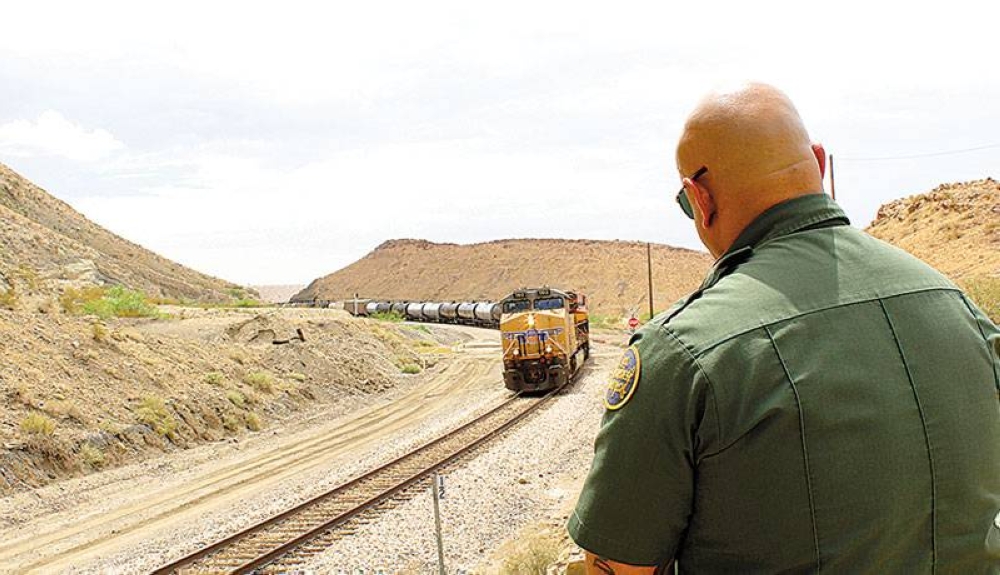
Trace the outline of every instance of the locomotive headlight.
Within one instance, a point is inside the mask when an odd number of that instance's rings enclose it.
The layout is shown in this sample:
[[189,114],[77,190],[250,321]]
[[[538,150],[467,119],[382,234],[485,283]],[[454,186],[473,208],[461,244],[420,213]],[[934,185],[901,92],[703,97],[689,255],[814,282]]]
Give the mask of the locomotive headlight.
[[520,351],[517,349],[513,350],[513,356],[518,356],[520,355]]
[[529,328],[533,329],[535,326],[535,319],[534,314],[529,314],[527,318],[527,324]]
[[545,352],[547,353],[551,353],[552,351],[552,349],[551,345],[546,345],[545,348]]

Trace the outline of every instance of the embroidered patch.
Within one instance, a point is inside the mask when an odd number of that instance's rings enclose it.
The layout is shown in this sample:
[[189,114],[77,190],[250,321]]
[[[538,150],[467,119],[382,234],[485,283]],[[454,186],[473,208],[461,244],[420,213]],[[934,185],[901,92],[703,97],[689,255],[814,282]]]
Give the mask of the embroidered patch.
[[641,362],[640,355],[637,347],[633,345],[628,348],[623,355],[618,365],[610,378],[604,401],[606,408],[610,410],[620,409],[632,396],[638,384],[640,374]]

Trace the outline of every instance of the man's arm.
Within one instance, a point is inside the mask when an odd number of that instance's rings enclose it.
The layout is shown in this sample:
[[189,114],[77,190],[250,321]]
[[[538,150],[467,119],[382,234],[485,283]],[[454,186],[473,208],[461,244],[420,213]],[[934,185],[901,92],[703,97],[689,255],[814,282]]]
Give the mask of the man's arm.
[[661,567],[651,566],[642,566],[628,565],[599,557],[589,552],[585,552],[586,575],[664,575],[673,574],[672,561]]

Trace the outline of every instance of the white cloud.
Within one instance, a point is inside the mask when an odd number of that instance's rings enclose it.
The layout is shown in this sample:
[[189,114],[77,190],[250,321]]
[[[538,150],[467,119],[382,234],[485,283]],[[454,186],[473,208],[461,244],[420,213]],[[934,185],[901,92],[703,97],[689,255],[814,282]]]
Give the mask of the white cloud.
[[111,154],[124,148],[124,144],[107,131],[102,129],[89,130],[67,119],[57,111],[46,110],[35,121],[23,120],[16,120],[0,125],[0,153],[16,157],[29,157],[42,155],[59,156],[78,161],[94,161],[106,158]]

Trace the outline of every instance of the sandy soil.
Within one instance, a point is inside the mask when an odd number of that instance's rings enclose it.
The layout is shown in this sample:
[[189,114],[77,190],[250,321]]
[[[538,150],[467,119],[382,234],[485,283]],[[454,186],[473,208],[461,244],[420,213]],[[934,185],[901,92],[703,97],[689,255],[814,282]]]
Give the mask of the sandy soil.
[[[497,400],[505,394],[501,383],[495,331],[454,327],[474,337],[463,350],[373,403],[346,414],[317,411],[297,422],[242,440],[205,445],[179,453],[17,494],[0,500],[0,516],[7,518],[0,531],[0,569],[9,572],[55,572],[84,569],[91,563],[121,556],[121,571],[141,571],[193,550],[195,546],[225,535],[221,530],[241,528],[240,520],[219,521],[217,515],[241,507],[248,508],[241,521],[246,524],[256,515],[265,516],[290,505],[289,497],[303,499],[317,492],[330,477],[346,477],[375,445],[407,436],[407,430],[428,419],[465,416],[472,405],[481,405],[483,397]],[[137,565],[128,561],[138,548],[154,540],[167,543],[156,548],[160,554]],[[271,492],[279,487],[292,494],[275,498]],[[182,533],[194,537],[174,545]],[[120,571],[104,563],[102,569]]]

